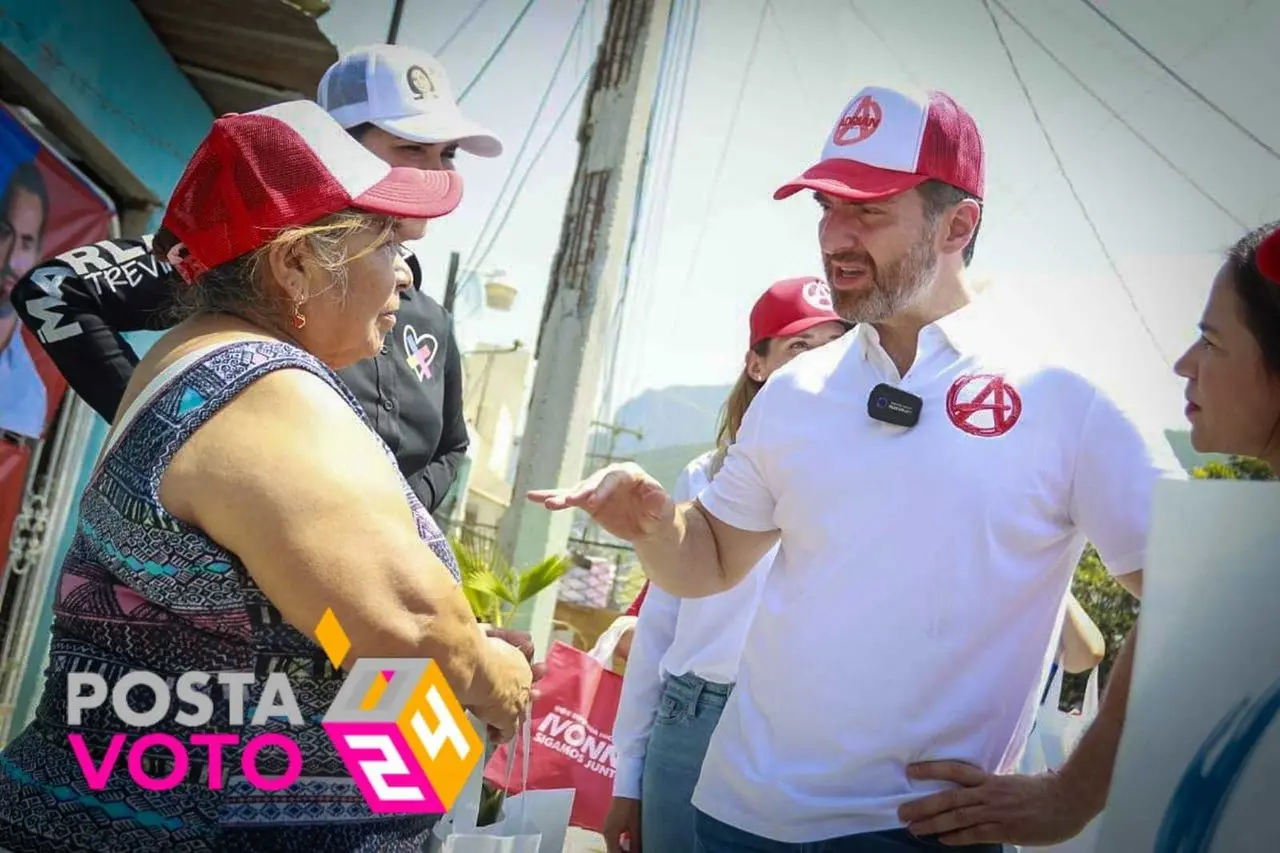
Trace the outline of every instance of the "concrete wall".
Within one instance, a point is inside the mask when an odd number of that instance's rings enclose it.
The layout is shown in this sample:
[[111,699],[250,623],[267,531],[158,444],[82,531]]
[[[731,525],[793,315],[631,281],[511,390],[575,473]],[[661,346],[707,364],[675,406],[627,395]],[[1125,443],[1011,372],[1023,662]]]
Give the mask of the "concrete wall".
[[466,511],[476,524],[497,526],[510,501],[517,431],[532,368],[531,351],[483,347],[464,355],[464,406],[466,418],[472,429],[471,466],[469,475]]
[[[212,113],[171,58],[130,0],[8,0],[0,5],[0,70],[30,94],[30,107],[48,127],[82,154],[119,197],[138,202],[164,202],[181,174],[188,159],[212,123]],[[51,614],[52,589],[49,590],[15,710],[15,724],[20,726],[29,717],[41,689]],[[85,457],[76,476],[76,506],[108,427],[97,417]],[[141,216],[121,212],[128,232],[157,226],[163,210],[158,206]],[[157,334],[129,336],[139,353],[146,352]],[[68,525],[56,546],[59,564],[69,545],[73,527]]]

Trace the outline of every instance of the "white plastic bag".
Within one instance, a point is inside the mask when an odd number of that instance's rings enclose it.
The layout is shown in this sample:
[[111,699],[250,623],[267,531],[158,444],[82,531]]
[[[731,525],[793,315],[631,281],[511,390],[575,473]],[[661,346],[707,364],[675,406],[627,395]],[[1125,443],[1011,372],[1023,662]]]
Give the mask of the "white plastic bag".
[[1096,667],[1090,674],[1081,711],[1077,714],[1060,710],[1064,671],[1059,665],[1040,708],[1018,772],[1032,774],[1058,769],[1063,765],[1084,732],[1097,716],[1099,701],[1099,674]]
[[[450,812],[435,826],[428,848],[429,853],[562,853],[573,797],[573,791],[540,791],[507,798],[504,802],[499,817],[492,825],[476,827],[482,794],[484,764],[478,764]],[[527,784],[527,770],[531,745],[531,724],[526,720],[520,727],[520,747],[523,752],[523,782]]]
[[[1060,768],[1073,750],[1086,729],[1096,719],[1099,703],[1099,671],[1095,668],[1090,674],[1081,711],[1077,714],[1060,710],[1064,671],[1059,663],[1043,703],[1038,711],[1035,723],[1017,772],[1021,774],[1033,775]],[[1046,847],[1019,847],[1005,844],[1005,850],[1013,853],[1095,853],[1101,819],[1100,814],[1077,836],[1059,844]]]

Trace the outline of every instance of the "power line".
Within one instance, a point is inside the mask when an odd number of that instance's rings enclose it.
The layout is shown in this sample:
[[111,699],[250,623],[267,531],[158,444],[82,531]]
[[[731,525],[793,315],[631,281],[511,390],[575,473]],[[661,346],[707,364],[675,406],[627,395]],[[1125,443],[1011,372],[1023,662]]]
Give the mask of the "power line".
[[[671,122],[660,137],[665,150],[670,153],[662,159],[659,174],[655,180],[656,189],[646,211],[645,247],[641,260],[641,268],[646,273],[661,254],[667,232],[666,227],[670,202],[670,189],[674,172],[675,147],[685,113],[691,63],[701,20],[702,0],[693,0],[689,33],[679,60],[679,66],[672,74],[679,79],[678,91],[673,95],[674,118],[669,111],[666,117]],[[651,289],[642,294],[637,322],[628,324],[629,333],[635,335],[637,330],[647,329],[657,294]],[[623,305],[623,319],[630,317],[635,304],[634,300]],[[629,388],[635,369],[629,365],[627,374]],[[657,227],[652,226],[656,218]]]
[[984,4],[993,4],[997,7],[1066,74],[1089,95],[1113,118],[1128,130],[1154,154],[1213,206],[1241,228],[1246,229],[1250,227],[1232,212],[1159,149],[1073,71],[1013,14],[1001,0],[983,0]]
[[[605,379],[597,408],[597,419],[602,420],[610,417],[619,359],[619,343],[633,283],[640,278],[652,233],[655,202],[653,192],[672,156],[672,152],[664,145],[667,119],[679,106],[676,93],[687,77],[687,66],[696,30],[701,0],[676,1],[675,12],[669,20],[663,47],[654,108],[648,125],[628,247],[618,298],[609,333],[614,344],[606,349]],[[687,28],[689,32],[687,44],[682,37]]]
[[1250,130],[1207,97],[1197,88],[1180,75],[1090,0],[1080,0],[1083,4],[1108,24],[1115,31],[1197,99],[1274,158],[1280,161],[1280,152],[1261,139]]
[[574,103],[590,78],[595,63],[585,69],[569,98],[556,118],[548,134],[531,160],[523,176],[516,186],[503,217],[499,222],[489,243],[473,268],[482,267],[503,229],[534,167],[539,162]]
[[511,184],[521,159],[527,149],[540,118],[549,100],[561,71],[575,43],[575,36],[579,35],[590,0],[582,0],[574,25],[568,36],[546,87],[510,167],[492,207],[477,234],[475,242],[467,256],[469,268],[476,269],[471,262],[484,243],[489,228],[496,217],[503,198]]
[[871,22],[858,6],[856,0],[849,0],[848,5],[852,13],[859,21],[881,44],[891,55],[912,84],[918,88],[923,88],[923,84],[900,54],[885,37]]
[[797,83],[800,89],[801,97],[806,112],[813,113],[813,107],[809,94],[809,89],[805,84],[805,78],[801,72],[794,52],[783,28],[776,9],[773,5],[772,0],[765,0],[765,5],[783,48],[786,57],[797,79]]
[[1158,354],[1167,364],[1168,360],[1157,337],[1145,318],[1135,298],[1083,200],[1070,177],[1054,142],[1036,106],[1028,86],[1017,64],[991,5],[991,0],[982,0],[1008,62],[1026,101],[1055,161],[1057,168],[1078,206],[1098,245]]
[[457,99],[458,103],[462,102],[473,88],[485,74],[498,55],[500,54],[515,31],[536,0],[527,0],[515,19],[475,75],[459,95]]
[[710,191],[707,198],[707,205],[699,228],[685,281],[686,286],[695,273],[702,243],[705,237],[711,213],[711,207],[716,195],[744,101],[751,70],[754,66],[768,10],[767,2],[762,5],[746,67],[743,73],[731,117],[729,128],[724,139],[713,175]]
[[444,53],[453,42],[472,21],[489,0],[480,0],[476,4],[457,26],[452,33],[448,36],[434,54],[438,57]]

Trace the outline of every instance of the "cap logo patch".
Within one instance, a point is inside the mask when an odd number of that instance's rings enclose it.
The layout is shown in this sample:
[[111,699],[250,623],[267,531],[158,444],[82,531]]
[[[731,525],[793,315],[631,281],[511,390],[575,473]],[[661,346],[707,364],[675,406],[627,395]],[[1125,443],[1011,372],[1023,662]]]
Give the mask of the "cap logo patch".
[[806,283],[802,290],[802,298],[809,306],[818,311],[827,312],[835,311],[830,289],[826,283],[818,281]]
[[428,72],[420,66],[414,65],[409,68],[406,75],[407,84],[415,99],[420,100],[426,97],[436,97],[436,91],[435,86]]
[[872,136],[881,125],[883,118],[882,106],[869,94],[858,99],[851,109],[839,121],[833,135],[833,143],[840,146],[854,145]]

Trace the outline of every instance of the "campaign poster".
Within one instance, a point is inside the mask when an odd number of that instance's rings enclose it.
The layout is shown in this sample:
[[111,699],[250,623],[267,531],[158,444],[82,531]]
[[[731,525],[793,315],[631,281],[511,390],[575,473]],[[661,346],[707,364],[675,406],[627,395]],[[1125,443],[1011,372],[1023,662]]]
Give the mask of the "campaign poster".
[[1280,798],[1280,529],[1280,482],[1191,481],[1161,483],[1156,495],[1133,680],[1124,733],[1097,849],[1101,853],[1274,853],[1280,846],[1274,815]]
[[9,296],[17,281],[41,261],[76,247],[108,238],[113,212],[110,204],[24,126],[12,111],[0,104],[0,573],[6,564],[13,525],[22,504],[27,472],[37,442],[46,436],[67,388],[64,380],[15,313]]

